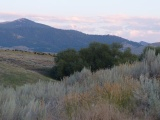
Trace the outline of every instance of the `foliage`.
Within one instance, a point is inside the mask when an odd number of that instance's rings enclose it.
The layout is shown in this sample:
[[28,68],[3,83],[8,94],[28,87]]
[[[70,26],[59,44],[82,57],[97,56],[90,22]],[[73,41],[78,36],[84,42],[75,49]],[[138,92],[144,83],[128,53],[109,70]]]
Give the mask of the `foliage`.
[[151,50],[155,50],[155,54],[158,55],[160,52],[160,47],[146,46],[148,47],[145,47],[142,53],[139,58],[140,60],[144,60],[143,59],[148,51]]
[[93,42],[95,43],[91,43],[88,48],[81,49],[80,52],[80,56],[82,57],[83,61],[86,61],[91,68],[92,71],[95,71],[99,69],[103,68],[103,69],[112,67],[114,63],[113,63],[112,59],[114,58],[111,55],[111,51],[109,47],[109,45],[105,44],[97,43]]
[[77,71],[81,71],[84,67],[89,68],[90,68],[92,72],[94,72],[100,69],[112,68],[115,65],[119,65],[119,64],[128,62],[131,63],[137,60],[137,56],[131,53],[131,51],[129,48],[127,49],[123,52],[119,49],[122,48],[122,45],[117,43],[114,43],[109,46],[110,45],[94,42],[90,44],[88,48],[84,48],[79,51],[78,52],[73,49],[69,49],[65,51],[63,51],[57,54],[55,61],[56,65],[52,70],[53,77],[56,79],[61,79],[65,76],[68,76],[72,74]]
[[125,50],[124,51],[121,56],[120,63],[126,63],[127,62],[132,63],[138,60],[138,56],[134,54],[131,53],[131,49],[129,48],[128,48]]
[[[35,84],[26,84],[23,86],[16,87],[14,90],[12,87],[5,87],[0,84],[0,118],[3,120],[91,120],[89,119],[95,120],[99,119],[104,120],[108,119],[117,120],[121,119],[126,120],[159,120],[160,102],[160,73],[158,68],[160,68],[160,55],[156,56],[155,50],[149,50],[144,61],[138,61],[131,64],[127,63],[116,66],[110,69],[100,70],[93,73],[89,70],[85,68],[80,72],[77,72],[69,77],[65,77],[63,81],[51,82],[44,82],[40,81]],[[152,72],[152,77],[147,73]],[[151,69],[148,69],[150,65]]]
[[54,66],[52,70],[54,78],[58,79],[62,79],[64,75],[65,76],[69,76],[69,75],[74,73],[76,71],[81,71],[83,67],[84,67],[86,63],[81,59],[79,54],[73,49],[68,49],[68,50],[58,53],[55,59],[56,66],[55,67]]

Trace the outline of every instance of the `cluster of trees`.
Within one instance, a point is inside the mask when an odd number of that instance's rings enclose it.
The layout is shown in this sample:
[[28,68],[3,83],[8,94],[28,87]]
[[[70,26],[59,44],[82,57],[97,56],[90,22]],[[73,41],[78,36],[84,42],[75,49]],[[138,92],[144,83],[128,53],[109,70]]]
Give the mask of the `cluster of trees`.
[[122,45],[118,44],[119,43],[114,43],[110,45],[105,44],[101,43],[94,42],[90,44],[88,48],[84,48],[78,51],[77,51],[73,49],[69,49],[58,53],[55,59],[55,61],[56,65],[52,68],[52,74],[54,78],[59,80],[63,78],[64,76],[68,76],[71,74],[72,74],[77,71],[81,71],[84,67],[91,69],[92,72],[96,71],[100,69],[104,69],[113,67],[114,65],[118,65],[122,63],[128,62],[131,63],[137,60],[138,60],[138,56],[135,55],[131,53],[131,51],[129,48],[124,51],[121,51]]

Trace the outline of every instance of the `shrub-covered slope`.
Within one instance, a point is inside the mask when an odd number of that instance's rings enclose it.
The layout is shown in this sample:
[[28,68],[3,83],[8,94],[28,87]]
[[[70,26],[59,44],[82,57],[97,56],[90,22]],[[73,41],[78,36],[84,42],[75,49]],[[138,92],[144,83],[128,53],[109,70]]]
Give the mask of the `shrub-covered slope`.
[[39,82],[35,84],[27,84],[23,86],[19,87],[15,89],[11,88],[5,88],[2,86],[0,86],[0,118],[3,120],[155,120],[159,119],[160,103],[160,80],[160,55],[156,56],[154,50],[149,50],[142,62],[136,62],[132,64],[125,64],[118,66],[113,67],[112,69],[100,70],[92,74],[91,71],[85,68],[80,72],[75,72],[72,76],[64,78],[62,82],[50,82],[46,83],[42,82]]

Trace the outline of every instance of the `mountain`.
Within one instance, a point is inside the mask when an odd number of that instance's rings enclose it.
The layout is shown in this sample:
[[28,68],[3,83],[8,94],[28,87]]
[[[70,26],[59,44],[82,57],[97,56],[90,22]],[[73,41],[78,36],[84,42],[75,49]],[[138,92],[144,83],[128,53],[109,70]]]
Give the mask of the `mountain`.
[[132,52],[132,53],[137,54],[141,54],[142,53],[144,48],[147,46],[160,47],[160,42],[153,43],[149,43],[142,41],[140,42],[139,42],[142,46],[137,47],[133,47],[131,48]]
[[151,43],[148,43],[144,41],[140,41],[139,44],[143,45],[141,46],[146,46],[150,44]]
[[160,42],[158,42],[150,44],[150,46],[156,47],[160,47]]
[[11,48],[22,48],[28,49],[33,51],[46,52],[58,52],[64,50],[68,48],[73,48],[78,50],[89,45],[89,43],[94,42],[98,42],[110,44],[114,42],[117,42],[122,44],[125,46],[135,47],[139,47],[142,45],[140,44],[117,36],[109,35],[89,35],[78,31],[72,30],[63,30],[55,28],[42,24],[23,18],[10,22],[6,22],[0,23],[0,47]]

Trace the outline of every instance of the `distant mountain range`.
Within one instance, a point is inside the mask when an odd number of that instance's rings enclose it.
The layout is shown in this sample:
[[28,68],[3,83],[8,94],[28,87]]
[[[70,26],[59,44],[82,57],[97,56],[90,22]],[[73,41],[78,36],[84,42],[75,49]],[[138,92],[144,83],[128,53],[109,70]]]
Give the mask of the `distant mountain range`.
[[10,22],[6,22],[0,23],[0,47],[3,48],[10,48],[28,50],[36,51],[41,52],[58,52],[64,50],[68,48],[73,48],[77,50],[86,47],[92,42],[98,42],[110,44],[114,42],[116,42],[120,43],[124,45],[124,47],[138,48],[144,46],[143,44],[131,41],[128,40],[117,36],[109,35],[89,35],[78,31],[72,30],[63,30],[55,28],[42,24],[23,18]]
[[145,46],[149,45],[149,43],[142,41],[138,42],[143,46]]

